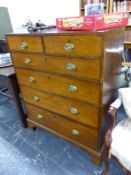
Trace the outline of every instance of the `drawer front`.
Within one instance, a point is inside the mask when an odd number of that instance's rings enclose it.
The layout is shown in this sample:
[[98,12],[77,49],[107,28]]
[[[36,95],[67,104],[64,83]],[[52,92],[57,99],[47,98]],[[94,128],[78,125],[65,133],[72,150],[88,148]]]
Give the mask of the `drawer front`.
[[99,36],[44,36],[43,38],[45,46],[45,52],[48,54],[59,55],[74,56],[91,57],[91,58],[96,57],[101,57],[102,55],[102,38]]
[[92,83],[85,81],[81,81],[76,79],[63,77],[62,76],[54,75],[46,73],[43,73],[32,71],[20,69],[16,69],[16,70],[18,81],[20,84],[27,85],[31,87],[46,91],[54,94],[58,94],[64,96],[73,98],[87,102],[94,104],[98,104],[99,106],[100,100],[100,85],[96,83]]
[[27,67],[27,68],[43,70],[50,72],[54,72],[67,75],[71,75],[79,77],[82,77],[90,79],[100,80],[100,60],[82,59],[73,58],[57,57],[45,56],[37,54],[13,53],[11,54],[12,56],[13,62],[15,66]]
[[40,37],[36,36],[8,36],[7,39],[10,50],[15,50],[13,51],[17,50],[15,51],[19,50],[17,51],[36,52],[43,52],[43,50],[42,41]]
[[42,108],[55,112],[71,119],[91,126],[98,127],[99,121],[99,108],[94,107],[89,105],[88,104],[79,102],[80,101],[72,100],[68,99],[53,95],[45,93],[40,92],[25,86],[20,86],[21,90],[24,101]]
[[82,144],[82,145],[89,146],[96,149],[97,148],[98,138],[98,131],[91,129],[87,127],[81,125],[75,122],[73,122],[57,115],[47,111],[43,110],[39,108],[34,107],[30,105],[26,104],[28,115],[28,119],[37,123],[43,125],[48,128],[53,130],[62,135],[72,140]]

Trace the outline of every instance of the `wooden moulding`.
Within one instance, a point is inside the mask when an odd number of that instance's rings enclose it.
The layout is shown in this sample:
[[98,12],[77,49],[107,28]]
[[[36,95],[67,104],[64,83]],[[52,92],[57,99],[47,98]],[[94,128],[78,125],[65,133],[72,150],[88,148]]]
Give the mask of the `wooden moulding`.
[[70,139],[70,138],[63,135],[47,127],[37,123],[29,119],[28,120],[27,119],[29,128],[33,129],[34,131],[37,127],[40,128],[44,129],[62,138],[67,140],[76,145],[80,147],[89,153],[91,157],[92,162],[99,166],[100,166],[101,162],[101,153],[99,153],[93,149],[90,149],[92,148],[86,146],[82,144],[77,142],[77,141]]
[[131,67],[131,62],[122,62],[122,66],[126,66]]

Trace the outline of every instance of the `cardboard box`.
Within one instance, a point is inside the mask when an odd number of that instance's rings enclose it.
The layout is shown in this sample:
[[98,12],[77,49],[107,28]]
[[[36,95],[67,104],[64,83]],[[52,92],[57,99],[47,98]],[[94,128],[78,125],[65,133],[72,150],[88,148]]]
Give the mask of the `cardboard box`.
[[96,30],[100,30],[105,29],[113,28],[125,26],[128,24],[128,18],[129,14],[126,12],[122,12],[124,13],[120,13],[104,14],[103,16],[101,15],[96,16],[96,22],[95,26]]
[[56,25],[57,29],[64,30],[79,30],[96,31],[106,29],[114,28],[119,27],[126,26],[128,23],[128,13],[126,12],[122,12],[124,13],[118,13],[104,14],[89,16],[77,17],[61,18],[57,18],[56,21]]
[[56,21],[56,25],[57,29],[64,30],[87,30],[92,31],[94,27],[95,22],[94,20],[94,16],[93,16],[86,17],[88,16],[82,16],[84,17],[80,17],[64,18],[57,18]]

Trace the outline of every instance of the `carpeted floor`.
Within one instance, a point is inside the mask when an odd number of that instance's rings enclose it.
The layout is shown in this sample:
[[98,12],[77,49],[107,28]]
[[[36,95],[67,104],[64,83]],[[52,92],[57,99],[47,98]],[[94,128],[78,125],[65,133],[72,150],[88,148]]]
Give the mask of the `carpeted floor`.
[[[26,129],[22,128],[19,119],[19,114],[17,111],[14,101],[0,95],[0,175],[101,175],[103,170],[103,164],[100,168],[91,163],[89,155],[84,151],[78,147],[65,140],[58,137],[44,130],[38,129],[34,131],[30,129]],[[123,175],[123,174],[117,165],[114,161],[110,160],[110,171],[109,175]],[[120,116],[124,115],[121,111]]]

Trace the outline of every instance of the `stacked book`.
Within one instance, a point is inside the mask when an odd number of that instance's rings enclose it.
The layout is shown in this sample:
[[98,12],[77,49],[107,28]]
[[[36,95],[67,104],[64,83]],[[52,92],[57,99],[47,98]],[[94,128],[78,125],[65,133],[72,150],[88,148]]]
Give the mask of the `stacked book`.
[[9,53],[3,54],[0,53],[0,67],[5,67],[13,65],[12,64],[12,62],[11,57]]
[[131,43],[131,31],[130,30],[126,30],[125,35],[125,42],[127,43]]
[[124,51],[124,62],[131,62],[131,49],[129,49],[125,48]]

